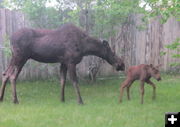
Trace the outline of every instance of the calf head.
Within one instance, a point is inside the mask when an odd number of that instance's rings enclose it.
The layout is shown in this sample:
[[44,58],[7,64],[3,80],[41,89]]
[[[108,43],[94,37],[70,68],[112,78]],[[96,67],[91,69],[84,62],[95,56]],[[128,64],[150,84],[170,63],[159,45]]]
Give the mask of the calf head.
[[151,76],[153,77],[158,81],[162,80],[161,79],[161,76],[159,71],[159,67],[162,65],[159,65],[155,67],[151,64],[150,64],[148,69]]
[[103,40],[102,44],[103,42],[103,47],[102,47],[104,50],[104,57],[107,61],[108,63],[112,65],[112,66],[116,68],[117,71],[122,70],[122,72],[125,68],[125,63],[124,65],[123,59],[117,56],[116,55],[114,52],[113,53],[107,41]]
[[120,58],[116,56],[115,57],[115,61],[114,66],[118,72],[120,70],[124,71],[125,69],[125,65],[122,58]]

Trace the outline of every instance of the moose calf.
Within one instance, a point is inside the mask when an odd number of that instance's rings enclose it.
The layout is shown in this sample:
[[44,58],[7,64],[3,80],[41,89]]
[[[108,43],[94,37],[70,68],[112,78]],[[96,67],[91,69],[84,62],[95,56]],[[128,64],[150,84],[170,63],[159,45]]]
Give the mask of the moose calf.
[[132,84],[135,80],[140,80],[141,99],[141,104],[143,104],[144,88],[144,84],[145,82],[152,86],[153,88],[153,95],[152,99],[155,99],[156,95],[156,88],[155,84],[151,81],[150,80],[151,77],[154,77],[157,81],[161,80],[160,72],[159,71],[159,66],[161,65],[159,65],[155,67],[154,68],[152,64],[149,65],[145,64],[140,64],[142,65],[133,66],[128,68],[126,80],[123,82],[120,88],[120,97],[119,101],[122,102],[123,91],[126,86],[127,88],[127,96],[128,100],[130,100],[129,89]]

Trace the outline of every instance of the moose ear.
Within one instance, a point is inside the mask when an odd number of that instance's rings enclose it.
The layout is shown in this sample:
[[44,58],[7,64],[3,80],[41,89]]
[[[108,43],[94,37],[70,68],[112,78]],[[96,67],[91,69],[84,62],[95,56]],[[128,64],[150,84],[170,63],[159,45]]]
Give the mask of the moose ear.
[[109,46],[109,45],[108,41],[104,40],[102,42],[104,46]]

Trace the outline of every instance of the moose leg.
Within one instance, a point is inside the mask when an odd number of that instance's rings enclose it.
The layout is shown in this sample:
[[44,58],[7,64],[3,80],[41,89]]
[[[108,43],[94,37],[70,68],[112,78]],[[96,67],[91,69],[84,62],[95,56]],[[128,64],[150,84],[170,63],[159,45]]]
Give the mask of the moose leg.
[[74,87],[77,95],[78,97],[78,102],[79,104],[83,104],[83,103],[80,93],[78,82],[76,72],[76,65],[72,64],[69,64],[68,67],[69,72],[70,76],[70,78],[72,81]]
[[4,75],[2,77],[2,83],[0,91],[0,101],[3,101],[4,93],[6,85],[8,78],[8,76]]
[[123,95],[124,88],[129,86],[130,84],[131,86],[132,80],[128,79],[126,79],[123,83],[120,88],[120,96],[119,101],[121,104]]
[[64,102],[65,100],[64,93],[66,80],[67,70],[67,66],[65,64],[61,64],[60,70],[61,82],[61,101]]
[[141,81],[141,85],[140,83],[141,87],[140,85],[141,95],[141,104],[143,104],[144,92],[144,81]]
[[14,72],[10,75],[10,81],[12,89],[13,103],[19,103],[17,98],[16,89],[16,83],[17,71],[19,70],[15,69],[14,68]]
[[130,96],[129,92],[130,86],[127,86],[127,99],[130,100]]
[[93,73],[91,72],[90,71],[90,75],[91,79],[90,77],[91,82],[95,82],[94,81]]
[[93,78],[93,74],[91,70],[89,73],[89,78],[91,83],[92,83],[94,79]]
[[15,61],[15,63],[13,67],[13,71],[10,75],[9,77],[12,89],[13,103],[17,104],[18,102],[19,104],[16,91],[16,81],[18,76],[22,69],[22,68],[27,60],[22,60],[24,59],[20,60],[19,62]]
[[133,82],[132,80],[127,87],[127,97],[129,101],[130,99],[130,92],[129,91],[131,86]]
[[98,73],[94,72],[93,73],[93,82],[96,82],[96,74]]
[[152,99],[154,100],[156,97],[156,87],[154,83],[152,81],[148,80],[145,82],[147,83],[153,87],[153,94]]
[[3,101],[4,93],[7,82],[9,78],[9,74],[13,71],[12,64],[12,58],[11,61],[8,67],[4,73],[2,75],[2,84],[0,90],[0,101]]
[[[2,78],[2,83],[0,91],[0,101],[3,101],[4,93],[7,81],[9,77],[7,73],[3,73]],[[6,72],[8,72],[9,68],[8,68]]]

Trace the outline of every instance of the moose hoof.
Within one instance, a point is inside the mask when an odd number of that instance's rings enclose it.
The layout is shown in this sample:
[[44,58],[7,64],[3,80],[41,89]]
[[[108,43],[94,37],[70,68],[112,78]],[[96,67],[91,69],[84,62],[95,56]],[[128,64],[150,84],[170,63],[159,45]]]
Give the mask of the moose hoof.
[[78,101],[78,104],[83,105],[84,104],[83,101]]
[[64,104],[65,100],[66,99],[61,99],[61,103],[62,101]]
[[3,98],[0,98],[0,102],[3,102]]
[[122,102],[122,100],[119,100],[120,105]]
[[13,100],[14,105],[15,104],[19,104],[19,101],[17,100]]

